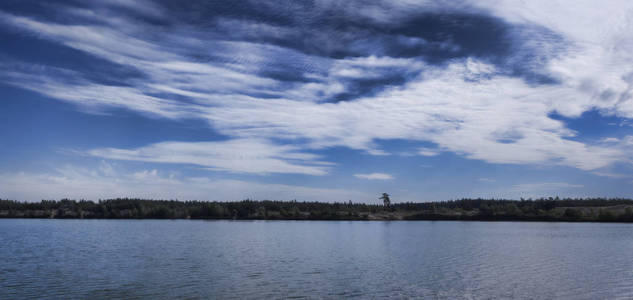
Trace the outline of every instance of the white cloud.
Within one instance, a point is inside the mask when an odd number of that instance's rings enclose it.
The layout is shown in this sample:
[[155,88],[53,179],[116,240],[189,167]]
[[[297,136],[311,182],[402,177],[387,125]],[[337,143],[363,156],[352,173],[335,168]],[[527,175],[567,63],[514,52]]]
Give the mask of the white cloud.
[[[541,71],[558,80],[559,84],[539,85],[526,83],[523,79],[504,75],[487,62],[471,58],[454,60],[440,67],[406,59],[371,57],[327,61],[281,47],[243,42],[214,42],[213,49],[228,59],[222,63],[197,61],[183,54],[187,47],[209,48],[210,44],[194,32],[184,39],[178,30],[162,34],[165,41],[180,41],[165,46],[154,40],[144,39],[141,29],[125,20],[118,20],[108,26],[88,25],[82,26],[55,24],[24,17],[2,14],[5,23],[113,62],[136,68],[147,77],[130,81],[128,86],[113,86],[94,83],[77,74],[60,69],[24,66],[0,75],[3,81],[59,99],[90,107],[122,107],[138,112],[172,119],[195,118],[206,120],[213,129],[238,141],[212,144],[165,142],[134,149],[94,149],[89,154],[105,158],[194,164],[220,170],[251,173],[295,173],[317,175],[325,174],[327,168],[319,164],[316,157],[300,154],[300,150],[342,146],[377,155],[388,154],[376,145],[376,140],[400,139],[430,142],[438,145],[438,149],[493,163],[564,165],[586,170],[596,170],[618,162],[629,162],[631,154],[626,141],[617,144],[614,140],[587,142],[571,140],[577,134],[549,116],[553,111],[569,117],[578,117],[583,112],[596,108],[603,112],[633,118],[633,19],[630,1],[615,1],[609,6],[590,0],[569,5],[566,1],[531,1],[518,4],[514,1],[477,1],[469,5],[480,6],[511,23],[542,26],[561,36],[567,47],[563,53],[554,53],[551,48],[554,41],[548,36],[540,36],[528,30],[525,42],[535,43],[537,54],[549,59]],[[350,102],[323,103],[332,96],[345,90],[340,81],[345,78],[372,77],[380,68],[403,70],[422,70],[421,74],[404,86],[390,88],[380,93]],[[282,56],[316,71],[309,75],[319,80],[289,85],[256,73],[273,63],[269,57]],[[404,15],[415,9],[435,9],[432,3],[415,4],[407,0],[393,3],[394,13]],[[349,11],[384,22],[393,22],[394,18],[385,18],[384,10],[353,7]],[[293,140],[293,146],[280,146],[266,140],[281,139]],[[229,150],[242,145],[244,157],[236,158]],[[281,35],[285,34],[279,27],[257,28]],[[259,27],[256,25],[232,21],[231,26]],[[420,155],[435,155],[437,150],[421,149]],[[190,98],[188,102],[176,101],[174,95]]]
[[434,149],[422,147],[423,148],[419,148],[418,153],[419,155],[426,156],[435,156],[439,154],[441,152],[436,149]]
[[619,173],[609,172],[597,171],[599,172],[593,172],[593,174],[598,176],[611,178],[620,179],[624,178],[628,178],[632,177],[631,175]]
[[[561,90],[555,87],[533,87],[524,83],[521,79],[498,76],[489,80],[474,82],[464,80],[464,63],[458,61],[450,65],[448,69],[430,69],[421,78],[400,89],[389,90],[375,97],[360,99],[356,101],[324,105],[282,99],[276,100],[255,100],[246,105],[228,105],[214,109],[215,113],[206,115],[222,133],[238,136],[309,138],[309,147],[325,147],[341,145],[356,149],[371,150],[375,147],[373,143],[375,139],[403,139],[435,142],[441,149],[463,154],[467,157],[497,163],[540,164],[546,163],[571,166],[589,170],[608,165],[622,158],[625,153],[619,148],[590,145],[566,139],[575,135],[560,122],[547,117],[552,108],[549,103],[560,98]],[[511,144],[503,141],[508,132],[517,137]]]
[[319,161],[317,155],[299,152],[297,147],[289,145],[277,145],[266,140],[256,139],[236,139],[236,140],[205,142],[163,142],[133,149],[104,148],[88,150],[84,153],[93,156],[109,159],[167,163],[192,164],[212,169],[232,172],[261,174],[278,173],[289,173],[313,175],[325,175],[331,163]]
[[544,191],[553,191],[567,189],[583,188],[585,185],[578,184],[574,184],[562,182],[544,182],[540,183],[529,183],[519,184],[513,185],[513,190],[519,192],[527,192],[536,193]]
[[391,180],[395,178],[392,175],[384,173],[370,173],[368,174],[354,174],[354,175],[356,178],[372,180]]
[[341,202],[351,199],[356,202],[365,202],[369,200],[373,200],[374,196],[347,189],[338,189],[318,188],[280,184],[267,184],[227,179],[217,180],[201,177],[181,177],[174,174],[164,174],[156,170],[145,170],[129,174],[121,172],[106,174],[97,170],[73,167],[66,167],[51,173],[0,173],[0,198],[24,201],[38,201],[42,199],[60,199],[64,198],[97,200],[121,197],[134,197],[146,199],[158,199],[237,201],[248,198],[262,200],[284,200]]
[[602,141],[604,143],[615,143],[620,142],[620,139],[613,137],[606,137],[608,138],[603,138]]
[[569,48],[562,55],[550,56],[551,60],[546,66],[547,73],[560,81],[562,85],[577,95],[573,101],[559,101],[551,104],[564,115],[575,116],[593,107],[628,118],[633,118],[633,95],[631,87],[633,86],[633,56],[633,3],[625,0],[603,3],[592,1],[577,1],[572,5],[566,1],[558,1],[540,0],[520,2],[512,1],[474,1],[475,6],[482,6],[508,21],[513,23],[542,26],[563,37]]

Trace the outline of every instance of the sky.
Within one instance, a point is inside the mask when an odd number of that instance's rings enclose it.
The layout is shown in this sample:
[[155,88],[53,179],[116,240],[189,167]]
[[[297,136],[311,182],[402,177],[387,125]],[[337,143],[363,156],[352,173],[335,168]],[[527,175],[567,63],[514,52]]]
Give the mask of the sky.
[[450,200],[466,197],[502,198],[569,197],[632,197],[633,188],[633,1],[482,0],[472,1],[391,0],[387,1],[123,1],[53,1],[3,0],[0,9],[0,198],[27,201],[68,198],[93,200],[120,197],[164,199],[232,201],[250,199],[378,203],[382,192],[390,193],[393,202]]

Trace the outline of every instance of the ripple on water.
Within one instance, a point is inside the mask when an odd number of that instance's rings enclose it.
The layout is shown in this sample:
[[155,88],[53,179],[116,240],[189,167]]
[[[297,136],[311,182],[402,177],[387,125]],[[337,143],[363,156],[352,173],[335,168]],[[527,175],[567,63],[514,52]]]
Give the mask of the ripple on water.
[[242,299],[247,298],[425,298],[452,299],[508,298],[561,298],[574,299],[633,298],[633,226],[626,224],[520,223],[450,222],[278,222],[82,220],[0,220],[3,241],[0,245],[0,298],[135,298],[139,299],[204,298]]

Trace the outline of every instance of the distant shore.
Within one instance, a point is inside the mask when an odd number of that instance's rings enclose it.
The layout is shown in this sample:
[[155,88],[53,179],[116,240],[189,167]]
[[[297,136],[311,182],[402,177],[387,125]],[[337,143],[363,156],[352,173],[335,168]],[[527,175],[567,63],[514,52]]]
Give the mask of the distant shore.
[[412,203],[396,203],[386,207],[382,205],[349,202],[345,203],[304,202],[292,201],[258,201],[248,200],[233,202],[179,201],[171,200],[152,200],[121,198],[117,199],[93,201],[81,200],[44,200],[40,202],[22,202],[10,200],[0,200],[0,218],[47,218],[70,219],[226,219],[249,220],[444,220],[471,221],[555,221],[578,222],[633,222],[633,199],[605,199],[601,198],[579,199],[544,198],[532,200],[464,199],[451,201]]

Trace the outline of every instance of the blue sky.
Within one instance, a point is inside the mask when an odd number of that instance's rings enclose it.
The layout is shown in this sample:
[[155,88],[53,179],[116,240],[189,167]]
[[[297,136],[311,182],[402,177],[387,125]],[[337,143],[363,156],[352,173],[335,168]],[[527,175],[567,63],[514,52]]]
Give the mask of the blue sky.
[[445,200],[466,197],[631,197],[633,191],[633,5],[629,1],[587,2],[549,1],[292,1],[76,1],[8,1],[0,2],[0,142],[0,197],[28,201],[44,199],[134,197],[191,200],[279,199],[284,200],[377,202],[381,192],[390,192],[395,202]]

